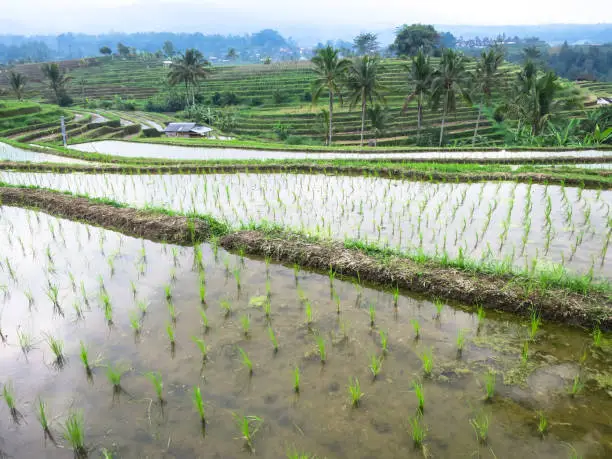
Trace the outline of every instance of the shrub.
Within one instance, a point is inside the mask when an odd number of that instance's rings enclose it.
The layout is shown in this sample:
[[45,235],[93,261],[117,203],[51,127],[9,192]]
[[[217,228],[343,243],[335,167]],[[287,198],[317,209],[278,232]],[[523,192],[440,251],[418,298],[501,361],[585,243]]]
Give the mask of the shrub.
[[73,100],[66,92],[62,92],[58,94],[58,102],[57,100],[58,105],[63,107],[72,105],[73,104]]
[[146,129],[142,129],[142,133],[143,137],[151,138],[154,137],[160,137],[162,133],[163,132],[161,132],[154,128],[144,128]]
[[312,102],[312,93],[309,91],[305,91],[301,98],[302,101],[307,102]]
[[288,101],[290,97],[289,96],[286,92],[278,88],[274,90],[273,95],[273,99],[274,103],[278,105],[284,103]]
[[263,105],[263,101],[261,98],[257,97],[253,97],[249,102],[249,105],[255,107]]
[[273,130],[279,140],[283,141],[285,140],[289,137],[289,133],[291,128],[291,126],[284,124],[280,122],[277,122],[274,127]]

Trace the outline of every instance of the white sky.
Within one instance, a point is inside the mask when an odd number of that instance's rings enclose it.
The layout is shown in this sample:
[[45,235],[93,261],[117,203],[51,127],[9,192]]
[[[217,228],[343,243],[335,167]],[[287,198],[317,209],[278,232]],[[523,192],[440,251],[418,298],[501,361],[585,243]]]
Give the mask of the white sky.
[[253,32],[265,27],[288,31],[292,28],[354,29],[371,30],[417,22],[439,24],[490,25],[567,23],[612,23],[612,0],[590,0],[586,2],[571,0],[439,0],[435,1],[411,0],[166,0],[0,0],[0,33],[41,34],[67,31],[97,33],[112,31],[200,31],[204,33],[236,33]]

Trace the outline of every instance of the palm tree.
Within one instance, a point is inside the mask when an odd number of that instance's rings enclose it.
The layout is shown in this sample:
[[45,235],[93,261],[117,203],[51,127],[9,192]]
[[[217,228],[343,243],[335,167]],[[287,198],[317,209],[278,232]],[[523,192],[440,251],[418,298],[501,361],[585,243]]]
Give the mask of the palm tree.
[[347,87],[351,100],[350,106],[353,107],[360,102],[361,106],[361,126],[360,145],[363,146],[366,112],[368,100],[372,104],[378,101],[384,102],[384,97],[382,94],[383,87],[380,81],[380,71],[381,73],[380,59],[376,56],[365,55],[361,57],[355,58],[348,70],[347,83]]
[[20,101],[23,99],[23,94],[27,80],[23,74],[16,72],[10,70],[9,77],[9,83],[12,90],[15,94],[16,98]]
[[229,48],[226,56],[228,60],[234,61],[237,57],[237,53],[235,49],[233,48]]
[[[561,106],[560,101],[555,99],[560,87],[558,80],[558,76],[553,72],[549,72],[539,75],[535,65],[529,60],[518,75],[514,91],[514,94],[510,102],[504,107],[510,115],[529,125],[531,129],[531,136],[538,136],[544,129],[555,110]],[[565,102],[564,108],[568,108],[577,104],[573,99]]]
[[372,107],[368,107],[367,112],[370,122],[374,131],[375,140],[377,140],[380,136],[384,135],[387,125],[389,118],[389,113],[386,108],[379,104]]
[[432,81],[432,105],[433,109],[437,109],[442,100],[442,116],[439,143],[441,148],[443,138],[446,116],[456,110],[457,99],[460,95],[467,103],[471,103],[469,94],[470,76],[465,67],[465,58],[463,54],[452,49],[445,49],[440,62],[440,66]]
[[204,79],[210,75],[210,70],[206,68],[211,65],[203,56],[201,52],[195,49],[187,49],[184,54],[179,56],[170,66],[170,71],[168,75],[168,80],[171,86],[181,83],[185,84],[187,106],[190,100],[192,105],[195,105],[195,87],[199,84],[200,80]]
[[41,70],[45,78],[49,79],[49,87],[53,92],[57,103],[60,103],[60,98],[65,91],[66,84],[73,78],[66,76],[64,71],[62,71],[57,63],[45,63],[41,66]]
[[350,60],[340,58],[338,49],[329,46],[317,50],[316,55],[311,59],[314,66],[314,70],[317,76],[312,85],[313,91],[313,104],[316,103],[323,91],[327,88],[329,95],[329,108],[328,112],[329,118],[329,127],[327,140],[326,144],[331,146],[333,134],[333,108],[334,98],[337,93],[342,101],[340,88],[350,64]]
[[488,107],[491,101],[492,91],[500,82],[501,76],[499,69],[503,61],[503,54],[497,49],[492,48],[487,51],[482,51],[480,60],[477,63],[475,77],[476,88],[481,94],[481,102],[479,105],[478,115],[472,143],[475,144],[476,139],[481,118],[483,104]]
[[421,48],[413,59],[411,64],[408,68],[410,81],[414,84],[414,89],[406,98],[401,113],[405,113],[408,105],[415,97],[417,101],[417,115],[418,135],[419,137],[422,126],[423,107],[426,99],[430,94],[432,80],[434,76],[434,71],[431,65],[429,56],[426,55]]

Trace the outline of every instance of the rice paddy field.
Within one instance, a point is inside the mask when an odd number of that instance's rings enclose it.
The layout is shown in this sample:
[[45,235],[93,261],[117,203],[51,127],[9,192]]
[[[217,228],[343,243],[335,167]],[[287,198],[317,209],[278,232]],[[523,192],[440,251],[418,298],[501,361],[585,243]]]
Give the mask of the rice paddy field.
[[[0,276],[3,404],[0,409],[0,448],[6,457],[43,457],[54,458],[99,456],[104,452],[115,457],[379,457],[607,457],[612,453],[610,344],[606,335],[540,321],[536,313],[529,319],[413,295],[403,291],[385,291],[357,281],[226,252],[214,243],[184,246],[156,243],[25,209],[3,206],[0,210],[0,232],[3,243]],[[594,207],[598,198],[568,194],[568,201]]]

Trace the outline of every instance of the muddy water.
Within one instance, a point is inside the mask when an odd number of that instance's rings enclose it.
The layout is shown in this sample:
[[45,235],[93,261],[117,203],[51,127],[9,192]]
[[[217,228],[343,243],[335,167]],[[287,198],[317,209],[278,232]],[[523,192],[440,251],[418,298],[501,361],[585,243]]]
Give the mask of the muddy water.
[[517,267],[531,269],[564,267],[571,271],[584,274],[592,270],[597,277],[612,278],[612,262],[606,251],[610,236],[610,211],[612,192],[550,186],[506,183],[449,184],[375,178],[295,174],[237,174],[128,176],[124,175],[93,175],[31,174],[0,172],[0,180],[17,184],[34,185],[96,197],[105,197],[140,207],[149,205],[183,211],[197,210],[236,224],[270,221],[314,234],[341,239],[348,237],[430,255],[458,256],[509,263]]
[[587,151],[536,152],[532,151],[524,152],[508,152],[504,151],[494,152],[432,152],[398,153],[322,153],[283,151],[262,151],[233,148],[193,147],[140,143],[133,143],[120,141],[104,140],[73,145],[69,147],[80,151],[102,153],[116,156],[171,159],[196,159],[200,160],[227,159],[245,160],[250,159],[383,159],[388,158],[439,159],[482,158],[527,158],[540,157],[612,156],[612,152],[591,150]]
[[[95,458],[104,446],[120,457],[247,457],[232,414],[260,416],[264,421],[254,440],[255,456],[269,458],[284,457],[289,448],[331,458],[391,458],[416,456],[407,422],[417,408],[411,381],[422,380],[425,392],[426,451],[433,457],[568,457],[572,447],[585,458],[608,457],[612,454],[612,401],[611,348],[608,340],[602,350],[593,348],[588,333],[545,324],[529,347],[529,361],[521,363],[520,350],[529,330],[511,316],[488,312],[479,330],[472,308],[445,304],[438,320],[432,302],[400,293],[396,310],[392,294],[337,279],[331,285],[327,276],[292,269],[232,255],[201,245],[209,330],[205,333],[200,321],[199,278],[193,248],[165,246],[15,208],[1,207],[0,233],[3,243],[0,276],[2,333],[7,336],[0,355],[1,383],[13,383],[17,407],[23,417],[18,425],[12,421],[4,402],[0,407],[0,451],[12,457],[66,458],[70,455],[60,430],[70,409],[83,410],[86,424],[86,440]],[[45,400],[58,448],[46,441],[36,420],[34,403],[38,396]],[[389,332],[389,350],[377,381],[373,381],[368,365],[371,355],[381,355],[379,331]],[[273,352],[263,311],[255,305],[265,294],[268,281],[271,293],[271,326],[279,340],[279,353]],[[163,286],[172,285],[172,301],[177,311],[176,346],[173,354],[165,330],[171,323]],[[204,437],[191,401],[192,386],[201,386],[208,422]],[[56,368],[45,340],[46,333],[64,341],[67,364]],[[162,410],[144,373],[157,370],[163,375],[165,404]],[[487,445],[478,443],[469,420],[485,415],[491,420]],[[125,368],[120,395],[114,395],[104,370],[110,364]],[[350,377],[358,377],[364,397],[360,408],[350,408],[347,387]],[[78,356],[80,340],[90,347],[90,360],[98,363],[89,382]],[[492,403],[484,403],[483,379],[489,369],[497,372],[496,394]],[[130,314],[138,314],[137,301],[148,303],[140,337],[135,336],[129,322]],[[319,333],[327,342],[328,361],[322,366],[315,351],[314,333]],[[101,279],[112,304],[112,327],[101,311]],[[424,378],[419,355],[430,349],[434,359],[432,376]],[[252,378],[241,366],[236,347],[244,348],[255,366]],[[565,390],[578,373],[586,384],[583,392],[572,398]],[[34,347],[26,356],[18,344],[17,329],[32,336]],[[539,410],[549,419],[550,428],[543,440],[535,433]],[[46,294],[48,284],[58,286],[61,313],[55,309]],[[210,351],[204,366],[192,337],[204,338]],[[292,373],[295,365],[301,369],[300,395],[294,395]],[[466,346],[458,359],[455,341],[459,329],[465,332]],[[312,305],[314,318],[310,328],[305,325],[305,297]],[[243,315],[251,316],[250,336],[244,337],[240,323]],[[420,340],[415,340],[410,321],[416,319],[421,324]],[[219,303],[230,301],[232,314],[226,318]],[[368,311],[370,304],[376,308],[375,326],[371,328]],[[83,318],[78,319],[74,303],[83,309]],[[131,292],[130,280],[137,286],[136,299]],[[240,272],[239,290],[233,272]],[[29,306],[26,291],[34,300]]]
[[38,163],[41,162],[67,163],[80,164],[92,164],[85,161],[74,159],[43,153],[20,149],[0,142],[0,161],[4,160],[11,161],[25,161]]

